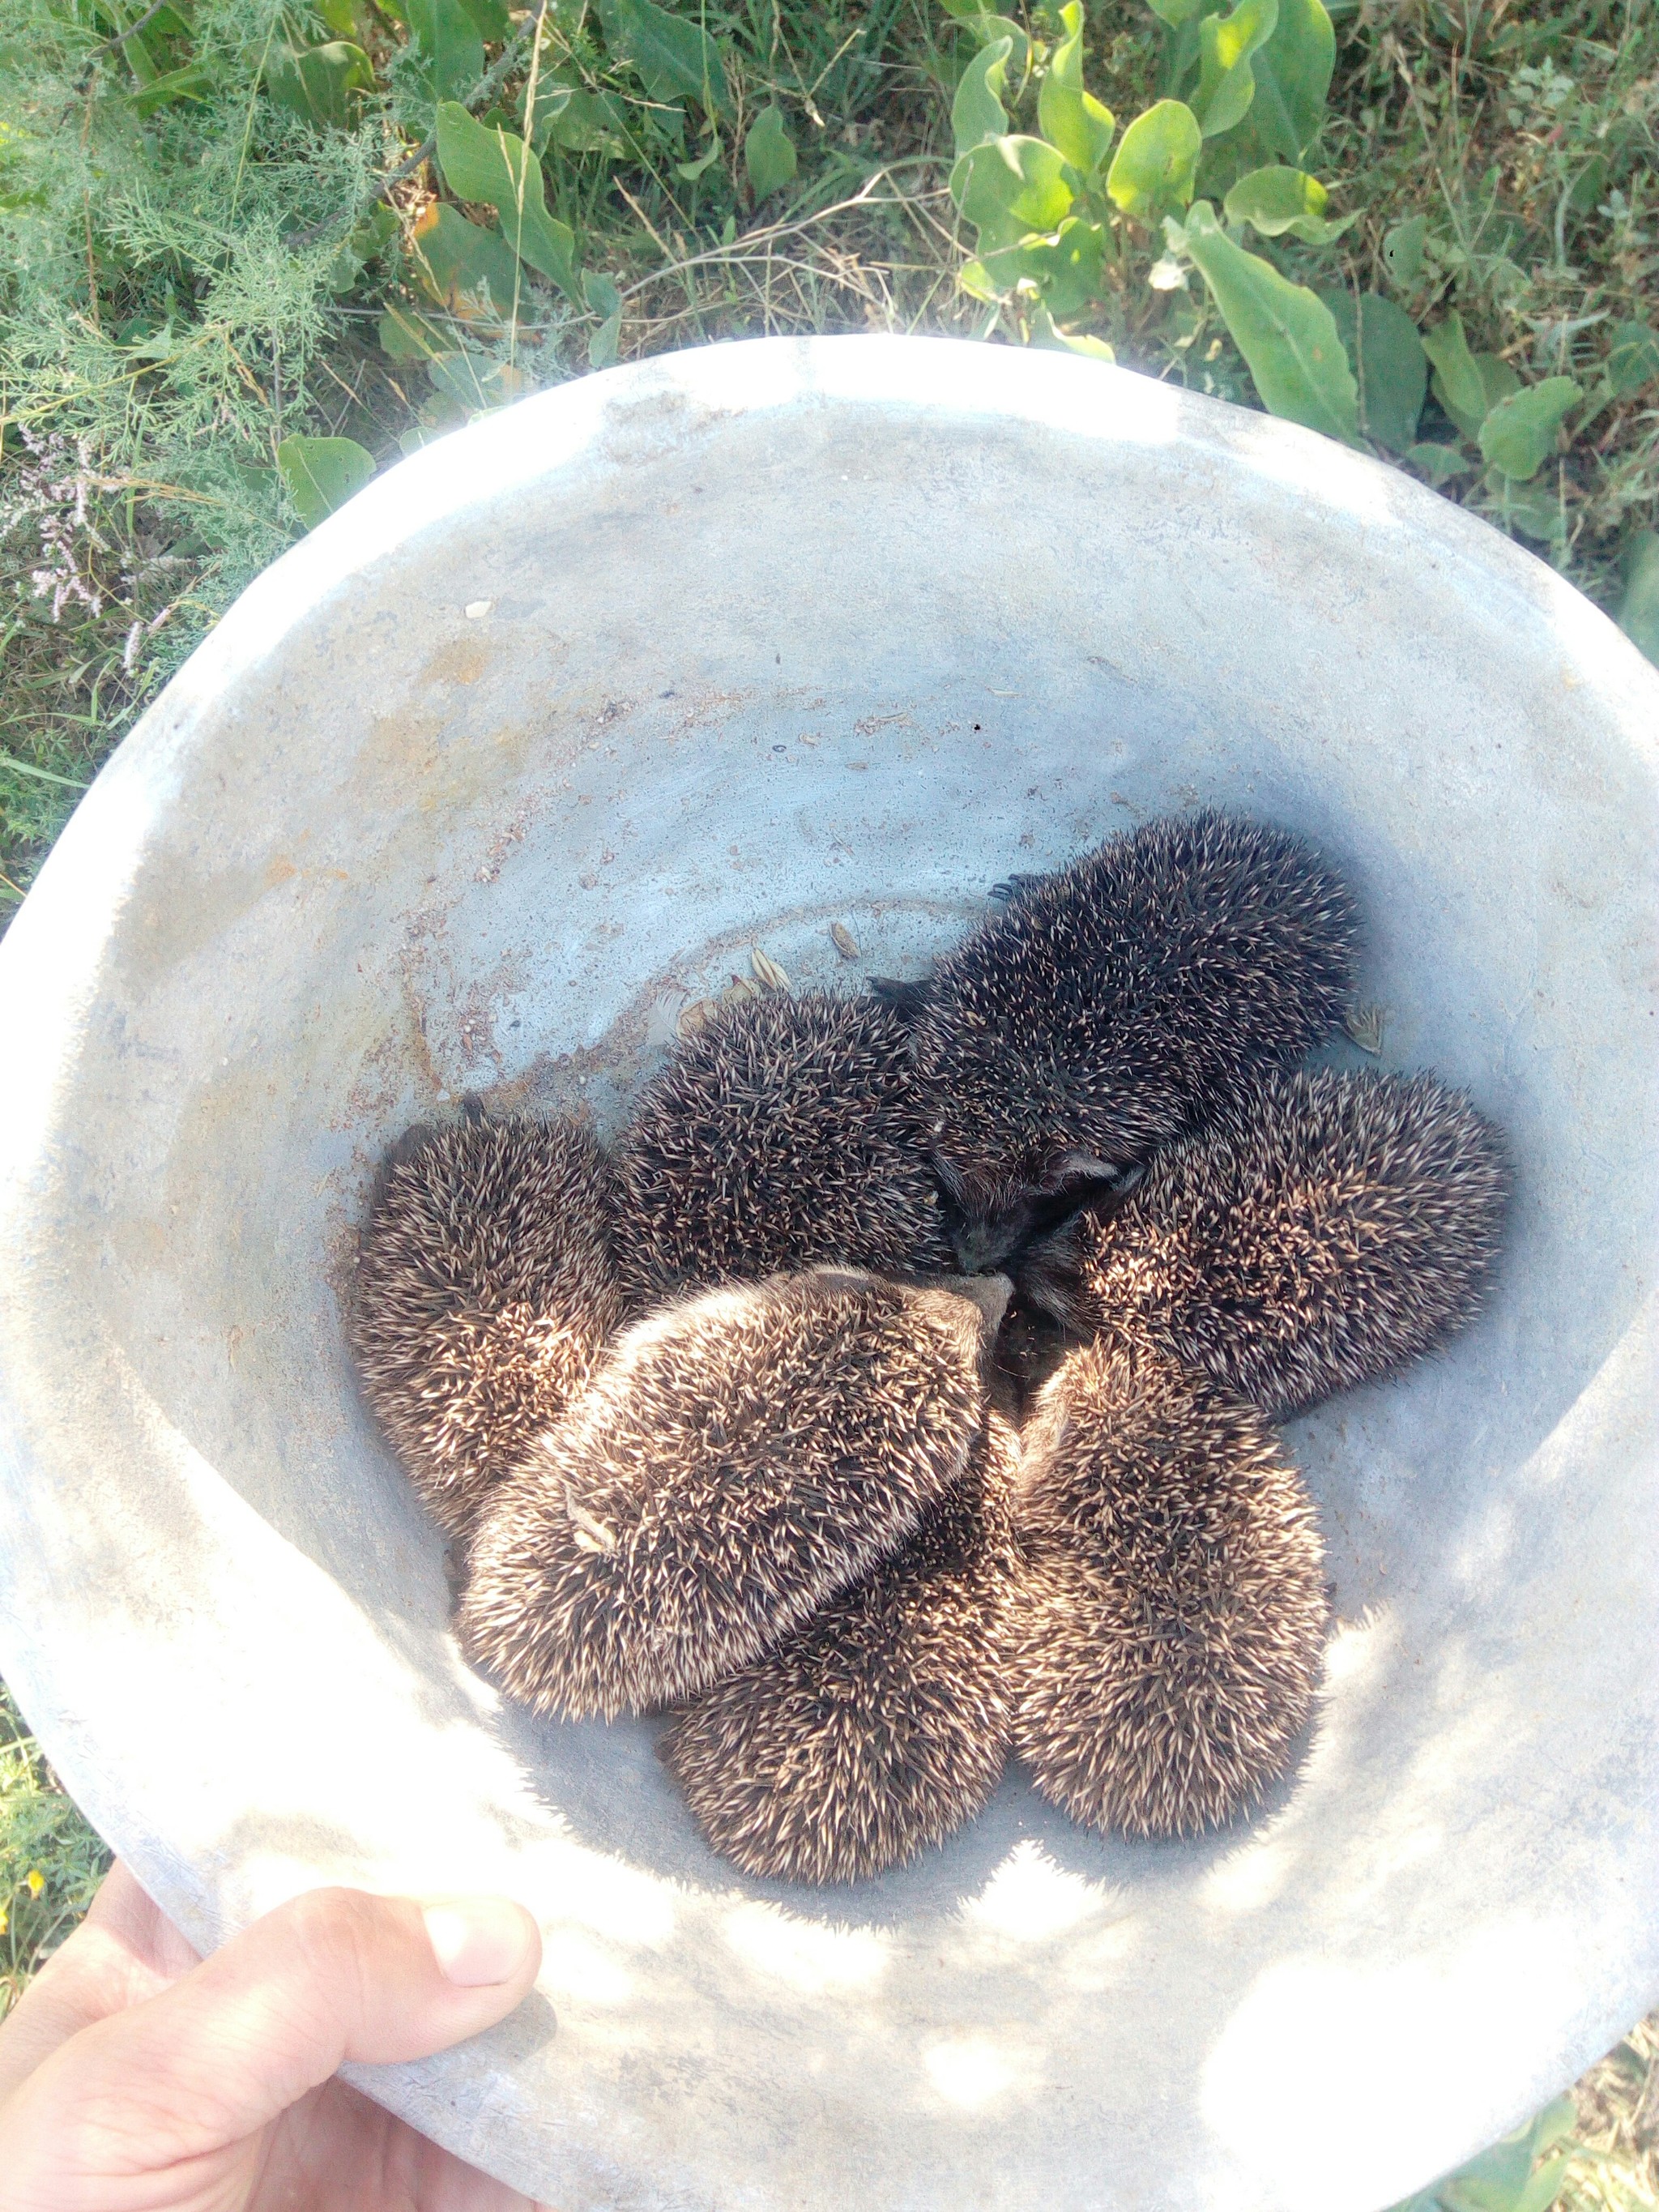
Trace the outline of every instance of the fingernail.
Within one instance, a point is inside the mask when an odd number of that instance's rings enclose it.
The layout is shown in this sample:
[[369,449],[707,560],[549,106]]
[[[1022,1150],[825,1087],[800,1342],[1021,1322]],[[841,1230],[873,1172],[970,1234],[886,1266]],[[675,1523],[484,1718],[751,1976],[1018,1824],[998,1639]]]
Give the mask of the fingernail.
[[446,1900],[422,1908],[422,1917],[439,1968],[450,1983],[465,1987],[495,1985],[508,1981],[523,1966],[534,1942],[534,1924],[524,1909],[502,1897],[480,1897]]

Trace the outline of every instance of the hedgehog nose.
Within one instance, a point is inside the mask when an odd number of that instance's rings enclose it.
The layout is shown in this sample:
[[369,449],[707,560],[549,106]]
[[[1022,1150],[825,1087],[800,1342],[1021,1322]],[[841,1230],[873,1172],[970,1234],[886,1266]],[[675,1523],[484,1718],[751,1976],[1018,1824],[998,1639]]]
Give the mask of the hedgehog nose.
[[977,1276],[994,1273],[1011,1255],[1021,1241],[1022,1227],[1018,1220],[992,1218],[961,1221],[951,1228],[951,1240],[964,1275]]

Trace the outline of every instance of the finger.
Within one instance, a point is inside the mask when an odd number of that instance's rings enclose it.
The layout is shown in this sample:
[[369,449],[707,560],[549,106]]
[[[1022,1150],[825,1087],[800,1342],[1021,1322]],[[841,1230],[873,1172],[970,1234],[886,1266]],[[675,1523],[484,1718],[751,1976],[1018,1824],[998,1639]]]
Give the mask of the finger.
[[143,2144],[145,2168],[195,2156],[252,2134],[349,2059],[380,2064],[428,2055],[494,2025],[526,1995],[540,1961],[540,1935],[524,1909],[502,1899],[438,1900],[429,1905],[332,1888],[307,1893],[268,1914],[177,1984],[125,2013],[100,2021],[46,2061],[16,2094],[17,2116],[63,2127],[82,2122],[124,2158],[126,2146]]
[[57,2048],[84,2027],[152,1996],[198,1963],[198,1955],[155,1905],[123,1863],[117,1861],[101,1885],[83,1923],[44,1964],[0,2031],[0,2103]]

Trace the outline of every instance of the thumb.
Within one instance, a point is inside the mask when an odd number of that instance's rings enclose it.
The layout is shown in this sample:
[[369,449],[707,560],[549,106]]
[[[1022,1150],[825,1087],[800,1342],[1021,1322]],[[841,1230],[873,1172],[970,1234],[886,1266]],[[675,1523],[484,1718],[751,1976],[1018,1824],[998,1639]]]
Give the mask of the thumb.
[[507,2014],[528,1992],[540,1960],[540,1936],[528,1911],[501,1898],[420,1902],[335,1887],[303,1894],[265,1916],[168,1989],[85,2030],[49,2058],[18,2092],[18,2103],[94,2114],[106,2139],[145,2144],[145,2170],[241,2140],[331,2076],[344,2060],[386,2063],[428,2055],[482,2031]]

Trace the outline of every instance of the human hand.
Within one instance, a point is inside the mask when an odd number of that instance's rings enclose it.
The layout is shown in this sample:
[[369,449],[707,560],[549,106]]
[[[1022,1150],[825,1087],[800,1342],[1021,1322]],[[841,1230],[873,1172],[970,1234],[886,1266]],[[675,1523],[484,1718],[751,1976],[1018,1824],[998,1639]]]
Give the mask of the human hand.
[[83,1923],[47,1964],[0,2031],[0,2212],[538,2212],[524,2197],[462,2163],[334,2076],[343,2060],[384,2063],[429,2055],[495,2024],[526,1996],[540,1962],[540,1937],[528,1912],[500,1898],[419,1902],[334,1887],[302,1895],[267,1915],[203,1962],[118,1862]]

